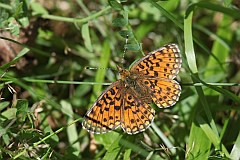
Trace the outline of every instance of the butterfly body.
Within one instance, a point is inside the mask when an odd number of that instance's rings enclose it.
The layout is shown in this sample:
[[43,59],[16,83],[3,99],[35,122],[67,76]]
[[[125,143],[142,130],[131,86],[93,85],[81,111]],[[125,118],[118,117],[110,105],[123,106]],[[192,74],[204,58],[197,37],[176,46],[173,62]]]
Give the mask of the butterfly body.
[[135,71],[127,70],[119,66],[117,66],[121,79],[120,80],[122,84],[126,90],[130,90],[131,94],[135,95],[137,97],[143,101],[149,104],[150,103],[152,103],[152,100],[150,95],[148,89],[144,86],[142,77],[139,73],[135,73]]
[[120,79],[107,88],[99,97],[86,114],[82,124],[84,128],[91,132],[99,134],[113,130],[121,126],[124,131],[129,134],[135,134],[145,130],[149,127],[154,118],[155,110],[148,105],[153,102],[159,107],[164,108],[174,105],[179,99],[181,88],[177,81],[173,80],[180,70],[182,61],[181,59],[180,52],[177,45],[173,44],[168,44],[148,54],[134,64],[130,70],[127,70],[119,66],[117,66],[120,75]]

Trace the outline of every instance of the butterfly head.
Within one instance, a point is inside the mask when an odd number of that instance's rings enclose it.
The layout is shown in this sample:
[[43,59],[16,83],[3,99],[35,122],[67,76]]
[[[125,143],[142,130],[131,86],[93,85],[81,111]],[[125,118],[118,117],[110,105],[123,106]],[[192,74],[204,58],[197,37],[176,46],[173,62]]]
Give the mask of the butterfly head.
[[125,81],[126,77],[130,76],[130,72],[122,67],[121,66],[117,66],[120,76],[122,81]]

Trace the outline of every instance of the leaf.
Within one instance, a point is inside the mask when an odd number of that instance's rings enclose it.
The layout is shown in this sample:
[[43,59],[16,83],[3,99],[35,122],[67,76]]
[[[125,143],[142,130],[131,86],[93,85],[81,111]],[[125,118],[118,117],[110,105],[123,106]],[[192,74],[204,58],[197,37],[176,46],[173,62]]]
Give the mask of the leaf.
[[133,33],[131,32],[133,31],[126,30],[123,30],[119,31],[119,34],[124,38],[126,38],[128,36],[129,39],[134,37]]
[[2,102],[0,104],[0,111],[4,109],[8,106],[9,106],[10,102],[6,101]]
[[240,159],[240,131],[237,138],[237,141],[236,139],[235,143],[230,154],[230,159]]
[[33,13],[33,15],[44,14],[48,14],[48,12],[41,4],[34,2],[30,3],[30,4],[33,11],[32,15]]
[[197,7],[208,9],[214,11],[222,12],[223,13],[237,19],[240,19],[240,15],[238,10],[233,8],[227,8],[217,4],[212,3],[208,1],[202,1],[200,2],[191,4],[186,11],[186,16],[187,16]]
[[19,35],[20,31],[20,28],[18,24],[16,24],[15,19],[12,17],[8,19],[9,23],[8,26],[10,30],[11,34],[17,36],[15,35]]
[[[77,156],[79,155],[80,151],[80,142],[78,142],[78,135],[76,123],[73,124],[67,128],[68,138],[70,144],[71,144],[75,151],[73,151],[73,154]],[[68,114],[67,121],[68,124],[72,122],[73,120],[74,122],[73,115],[74,115],[73,110],[71,104],[66,101],[63,100],[60,102],[61,104],[63,114],[64,112],[67,116]]]
[[118,18],[114,19],[112,23],[114,27],[122,27],[126,26],[128,22],[127,21],[126,19],[122,18]]
[[21,121],[24,122],[27,116],[29,111],[28,108],[28,101],[26,100],[21,100],[21,99],[17,101],[16,109],[17,107],[18,111],[17,112],[19,118],[20,116]]
[[123,10],[123,6],[115,0],[108,0],[109,5],[114,9],[117,10],[121,11],[119,10]]
[[185,158],[188,160],[199,159],[199,160],[204,159],[208,159],[209,154],[211,145],[211,143],[204,132],[203,131],[199,126],[194,123],[193,122],[191,127],[189,139],[187,146]]
[[2,112],[1,116],[0,114],[1,118],[0,119],[2,120],[6,120],[6,119],[10,120],[16,118],[17,109],[15,108],[10,108],[6,110],[7,111]]
[[131,150],[132,149],[126,149],[125,151],[123,160],[130,160]]
[[28,48],[23,48],[14,59],[6,64],[5,64],[1,66],[0,65],[0,69],[5,70],[6,69],[17,62],[19,59],[20,61],[21,56],[22,57],[30,51]]
[[85,46],[88,50],[88,51],[93,52],[93,48],[92,45],[89,31],[89,27],[88,23],[86,23],[82,25],[82,30],[81,31]]
[[[49,138],[46,140],[49,141],[51,140],[55,142],[56,145],[59,141],[59,139],[57,135],[55,134],[54,134]],[[44,133],[47,134],[49,133],[50,134],[54,133],[53,132],[52,128],[50,126],[46,126],[44,129]],[[53,145],[51,142],[50,143]]]
[[94,135],[95,140],[100,144],[101,144],[105,147],[104,148],[108,150],[114,142],[118,139],[119,135],[119,133],[115,132],[110,132],[103,134],[99,135],[95,134],[97,135]]
[[140,44],[125,44],[125,46],[123,47],[127,48],[127,50],[135,51],[139,51],[141,49]]
[[119,143],[119,142],[122,137],[122,135],[120,135],[111,145],[107,151],[104,157],[103,156],[103,160],[117,159],[118,154],[119,155],[121,148],[120,144]]

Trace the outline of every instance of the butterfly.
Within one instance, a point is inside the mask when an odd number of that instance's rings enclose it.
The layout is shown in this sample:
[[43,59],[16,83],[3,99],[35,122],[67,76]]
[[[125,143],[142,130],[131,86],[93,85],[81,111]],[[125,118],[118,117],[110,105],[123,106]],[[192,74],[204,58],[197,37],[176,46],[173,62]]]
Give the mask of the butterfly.
[[179,48],[176,44],[169,44],[151,52],[133,64],[130,70],[124,69],[123,67],[117,66],[120,75],[120,79],[109,86],[98,98],[87,112],[82,122],[83,128],[90,132],[98,134],[105,133],[116,129],[121,126],[124,132],[131,134],[136,134],[145,130],[150,126],[154,118],[155,110],[148,105],[153,102],[160,108],[164,108],[172,106],[178,101],[181,91],[181,87],[177,81],[173,80],[177,75],[181,67],[182,61]]

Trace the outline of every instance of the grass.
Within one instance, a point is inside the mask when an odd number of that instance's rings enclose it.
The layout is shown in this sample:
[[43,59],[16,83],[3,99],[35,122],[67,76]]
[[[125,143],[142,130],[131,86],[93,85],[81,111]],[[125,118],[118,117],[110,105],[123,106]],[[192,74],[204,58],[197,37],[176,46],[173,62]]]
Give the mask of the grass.
[[[55,4],[48,2],[44,3],[20,1],[0,2],[0,28],[2,32],[0,36],[1,47],[0,56],[1,63],[0,70],[0,93],[1,97],[0,106],[0,159],[25,159],[29,158],[54,159],[184,159],[240,159],[240,151],[240,123],[239,109],[240,105],[239,90],[239,49],[238,45],[240,40],[239,29],[239,9],[236,3],[229,1],[219,2],[202,1],[195,3],[188,1],[156,1],[149,0],[137,3],[133,2],[125,2],[119,3],[113,0],[102,2],[93,1],[88,3],[78,0],[71,2],[57,0]],[[177,78],[182,87],[182,93],[179,101],[175,106],[165,109],[160,109],[153,105],[156,110],[156,115],[152,126],[142,133],[134,135],[127,135],[120,129],[105,134],[93,135],[82,129],[81,122],[83,117],[87,110],[104,90],[105,85],[109,85],[117,79],[116,65],[121,64],[124,48],[128,49],[125,55],[125,64],[126,68],[150,51],[172,42],[179,44],[183,60],[183,66]],[[125,36],[129,35],[129,43],[125,44]],[[99,70],[89,70],[88,67],[99,67]],[[109,67],[114,69],[100,69]]]

